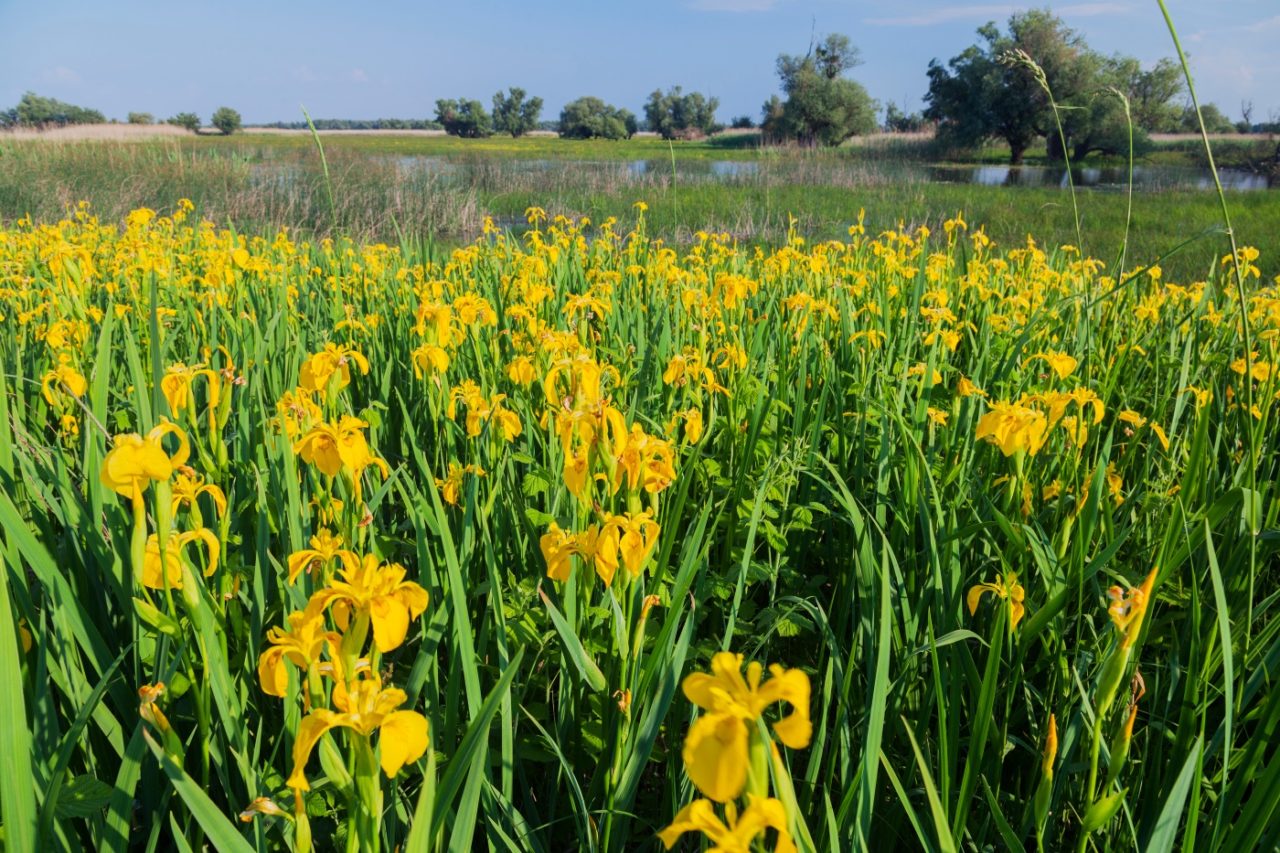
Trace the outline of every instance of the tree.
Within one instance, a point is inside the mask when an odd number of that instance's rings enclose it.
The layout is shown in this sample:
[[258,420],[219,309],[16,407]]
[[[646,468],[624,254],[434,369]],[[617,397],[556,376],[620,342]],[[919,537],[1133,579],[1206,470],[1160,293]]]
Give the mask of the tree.
[[[1235,126],[1217,105],[1213,103],[1201,104],[1200,113],[1206,131],[1211,134],[1224,134],[1236,132]],[[1194,106],[1187,104],[1183,110],[1178,123],[1177,130],[1184,133],[1200,133],[1200,126]]]
[[1125,75],[1123,88],[1129,96],[1134,124],[1149,132],[1157,132],[1168,129],[1178,116],[1178,109],[1174,101],[1183,92],[1184,78],[1181,66],[1166,57],[1147,70],[1143,71],[1136,60],[1127,60],[1132,72]]
[[144,112],[129,112],[127,116],[127,121],[129,124],[142,125],[150,125],[156,123],[153,114]]
[[[1146,153],[1150,146],[1148,132],[1166,122],[1167,100],[1177,92],[1177,78],[1171,88],[1167,84],[1167,70],[1173,65],[1165,61],[1145,72],[1136,58],[1117,56],[1096,61],[1097,69],[1088,89],[1072,102],[1062,105],[1060,111],[1066,149],[1055,128],[1047,131],[1048,153],[1051,159],[1062,160],[1069,151],[1073,160],[1082,160],[1090,154],[1123,155],[1128,154],[1131,131],[1134,154]],[[1125,100],[1129,103],[1129,118],[1125,114]]]
[[[930,63],[926,118],[938,122],[941,141],[959,147],[972,147],[994,137],[1009,144],[1011,163],[1020,163],[1028,146],[1044,136],[1049,159],[1082,158],[1090,153],[1127,154],[1130,124],[1125,112],[1126,99],[1134,131],[1135,151],[1145,147],[1148,130],[1163,130],[1176,112],[1170,104],[1181,88],[1181,70],[1167,58],[1146,70],[1135,58],[1118,55],[1106,58],[1091,50],[1082,37],[1045,9],[1012,15],[1006,35],[992,22],[977,30],[984,42],[971,46],[944,65],[935,60]],[[1056,120],[1052,104],[1059,106]]]
[[490,136],[493,131],[492,121],[482,104],[477,100],[457,99],[438,99],[436,103],[436,119],[443,127],[447,134],[467,138],[481,138]]
[[1009,34],[1002,34],[993,21],[977,30],[984,43],[971,46],[944,65],[933,59],[927,69],[930,82],[925,117],[938,123],[940,139],[948,144],[971,148],[992,137],[1004,140],[1010,147],[1012,164],[1020,164],[1027,149],[1039,136],[1047,136],[1054,123],[1048,95],[1034,73],[1024,65],[1006,61],[1017,50],[1032,58],[1043,72],[1045,82],[1059,104],[1079,96],[1096,72],[1096,57],[1089,52],[1081,37],[1046,10],[1034,10],[1012,16],[1008,22]]
[[836,145],[853,135],[872,132],[877,126],[876,115],[878,108],[863,86],[843,75],[859,63],[858,52],[844,35],[832,34],[803,56],[779,55],[777,62],[777,71],[786,100],[773,97],[765,104],[762,125],[766,136],[778,139],[794,139],[806,144]]
[[755,127],[755,122],[750,116],[745,115],[735,117],[731,120],[730,127],[734,129],[751,129]]
[[924,129],[926,122],[919,112],[907,114],[894,102],[889,102],[885,110],[884,129],[889,132],[900,133],[917,133]]
[[241,129],[242,124],[240,114],[234,109],[224,106],[218,108],[213,114],[210,124],[224,135],[229,135]]
[[197,132],[201,126],[201,122],[197,114],[190,112],[181,112],[167,119],[167,123],[173,125],[180,127],[192,132]]
[[665,139],[687,138],[708,135],[715,130],[715,112],[719,105],[718,98],[706,96],[697,92],[683,94],[679,85],[664,93],[657,89],[650,95],[645,107],[646,123],[648,130],[658,133]]
[[537,127],[543,104],[542,98],[536,97],[526,99],[526,91],[516,87],[508,88],[508,94],[504,96],[502,92],[495,93],[493,97],[493,126],[496,131],[509,133],[513,138],[521,136]]
[[73,105],[50,98],[39,96],[32,92],[25,92],[18,105],[10,111],[12,123],[25,126],[40,127],[56,125],[104,123],[106,119],[102,113],[96,110]]
[[1241,105],[1241,121],[1236,123],[1236,128],[1239,133],[1245,134],[1252,133],[1254,128],[1253,119],[1253,113],[1254,109],[1252,100],[1242,100]]
[[630,138],[638,129],[636,118],[630,111],[607,104],[599,98],[587,96],[579,98],[565,106],[560,115],[559,133],[562,137],[583,139],[594,138],[617,139]]

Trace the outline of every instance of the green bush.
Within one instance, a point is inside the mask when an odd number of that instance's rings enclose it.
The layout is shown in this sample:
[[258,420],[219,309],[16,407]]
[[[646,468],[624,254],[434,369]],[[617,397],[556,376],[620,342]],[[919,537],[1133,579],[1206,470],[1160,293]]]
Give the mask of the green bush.
[[224,106],[219,108],[214,112],[210,124],[224,135],[229,135],[241,129],[242,123],[240,114],[234,109]]
[[630,111],[607,104],[599,98],[587,96],[577,99],[565,106],[560,115],[560,135],[565,138],[585,139],[594,138],[617,139],[631,138],[638,129],[636,118]]

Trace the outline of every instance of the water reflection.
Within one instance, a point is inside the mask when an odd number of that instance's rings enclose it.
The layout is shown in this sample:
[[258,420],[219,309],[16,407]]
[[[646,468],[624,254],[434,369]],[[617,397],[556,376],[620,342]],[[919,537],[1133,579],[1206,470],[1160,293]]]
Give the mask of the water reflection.
[[[460,158],[409,155],[393,158],[401,168],[465,182],[481,177],[498,177],[501,173],[552,178],[569,174],[607,176],[642,184],[672,180],[681,183],[769,183],[774,185],[824,183],[846,186],[893,183],[958,184],[993,186],[1067,189],[1067,168],[1050,166],[970,165],[930,165],[896,162],[802,158],[796,161],[774,158],[755,160],[709,159],[664,160],[660,159],[606,160]],[[1132,178],[1134,190],[1213,189],[1212,174],[1204,168],[1140,165],[1133,167]],[[1131,176],[1125,166],[1075,166],[1070,172],[1076,186],[1104,191],[1126,190]],[[1219,169],[1219,175],[1225,189],[1236,191],[1259,191],[1280,187],[1280,178],[1237,169]]]
[[[975,166],[927,166],[928,181],[932,183],[955,183],[991,186],[1049,187],[1068,188],[1068,173],[1065,167],[992,165]],[[1160,166],[1134,166],[1132,174],[1133,188],[1147,190],[1180,189],[1213,189],[1212,174],[1206,169]],[[1128,187],[1130,177],[1128,167],[1073,167],[1070,175],[1077,187],[1120,190]],[[1224,189],[1243,191],[1267,190],[1276,186],[1275,177],[1237,169],[1219,169],[1219,177]]]

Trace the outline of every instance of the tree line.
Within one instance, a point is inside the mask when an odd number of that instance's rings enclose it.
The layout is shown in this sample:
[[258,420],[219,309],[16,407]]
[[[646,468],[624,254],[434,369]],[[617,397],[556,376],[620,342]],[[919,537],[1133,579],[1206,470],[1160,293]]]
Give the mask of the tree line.
[[[1146,68],[1134,57],[1101,54],[1046,8],[1012,14],[1003,30],[992,22],[977,29],[979,40],[945,62],[935,59],[928,64],[924,111],[908,113],[891,101],[882,108],[850,73],[861,64],[859,52],[846,35],[836,33],[814,41],[803,55],[780,54],[775,63],[781,91],[763,103],[759,125],[763,142],[829,146],[881,129],[893,132],[934,131],[940,144],[951,149],[974,149],[997,139],[1008,145],[1012,163],[1020,163],[1031,146],[1043,140],[1050,160],[1146,150],[1151,133],[1196,132],[1202,119],[1209,133],[1280,131],[1280,119],[1254,124],[1251,104],[1241,104],[1242,120],[1234,124],[1215,103],[1202,106],[1199,116],[1185,99],[1181,68],[1168,58]],[[434,119],[317,120],[318,129],[438,129],[466,139],[502,134],[519,137],[537,129],[556,130],[564,138],[624,139],[644,128],[667,139],[696,139],[725,129],[717,120],[718,98],[678,87],[652,91],[643,107],[643,121],[629,110],[588,95],[566,104],[556,120],[542,120],[543,100],[515,86],[492,96],[490,109],[477,99],[437,99]],[[27,93],[17,107],[0,113],[0,126],[44,126],[104,121],[102,113]],[[211,125],[226,134],[240,129],[240,114],[223,106],[212,117]],[[202,125],[195,113],[180,113],[166,121],[196,131]],[[729,125],[734,128],[756,127],[750,116],[735,117]],[[129,113],[131,123],[152,123],[150,113]],[[300,128],[307,125],[296,121],[267,126]]]
[[[32,92],[26,92],[15,107],[0,111],[0,128],[26,127],[33,128],[44,128],[85,124],[103,124],[109,122],[103,113],[97,110],[69,104],[53,98],[40,96]],[[223,134],[230,134],[242,128],[242,118],[236,110],[225,106],[219,108],[212,114],[209,125]],[[202,128],[202,121],[197,114],[190,112],[181,112],[169,118],[164,122],[195,132]],[[154,114],[145,112],[128,112],[127,123],[137,125],[149,125],[157,123]]]

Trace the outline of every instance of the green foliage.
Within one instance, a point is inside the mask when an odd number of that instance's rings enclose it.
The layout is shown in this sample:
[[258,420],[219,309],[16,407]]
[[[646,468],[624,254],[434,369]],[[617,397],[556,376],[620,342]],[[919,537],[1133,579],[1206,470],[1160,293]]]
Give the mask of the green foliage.
[[1012,164],[1020,163],[1027,149],[1037,138],[1047,136],[1054,127],[1048,92],[1026,68],[1005,61],[1011,51],[1023,51],[1042,67],[1047,85],[1061,104],[1086,92],[1096,73],[1097,60],[1079,35],[1046,10],[1034,10],[1013,15],[1008,22],[1009,33],[1002,33],[992,21],[977,30],[985,43],[971,46],[943,66],[935,60],[929,64],[926,117],[938,123],[940,139],[946,144],[972,148],[993,137],[1004,140],[1010,147]]
[[219,108],[214,112],[210,124],[224,135],[229,135],[241,129],[242,123],[240,113],[229,107],[224,106]]
[[[1031,144],[1044,137],[1050,160],[1080,159],[1091,153],[1127,155],[1130,125],[1123,102],[1127,99],[1135,135],[1135,154],[1145,149],[1147,131],[1165,129],[1171,113],[1170,101],[1182,90],[1178,67],[1166,59],[1145,70],[1136,59],[1124,56],[1105,57],[1091,50],[1081,36],[1046,10],[1033,10],[1011,16],[1004,34],[992,22],[977,30],[983,41],[964,50],[944,65],[935,60],[930,63],[926,118],[938,122],[939,138],[945,145],[971,149],[994,137],[1009,144],[1012,163],[1018,164]],[[1043,82],[1026,63],[1011,60],[1020,51],[1043,70]],[[1058,105],[1064,139],[1060,138],[1049,97]]]
[[493,125],[496,132],[510,134],[513,138],[517,138],[538,127],[543,102],[540,97],[527,98],[527,94],[523,88],[511,87],[505,96],[501,91],[493,95]]
[[885,110],[884,127],[886,131],[898,133],[915,133],[924,129],[927,123],[919,112],[905,113],[896,103],[891,101],[887,105]]
[[33,127],[60,126],[76,124],[92,124],[103,123],[107,120],[100,111],[73,105],[51,98],[39,96],[32,92],[25,92],[17,106],[5,112],[0,120],[0,124]]
[[[1236,126],[1222,111],[1215,103],[1207,103],[1201,105],[1201,113],[1206,131],[1212,134],[1223,134],[1236,132]],[[1197,134],[1201,131],[1194,107],[1187,105],[1178,116],[1176,127],[1177,132]]]
[[201,125],[201,120],[197,114],[190,112],[181,112],[167,119],[167,123],[176,126],[182,127],[192,132],[198,131]]
[[493,125],[491,118],[479,101],[464,99],[438,99],[435,106],[436,120],[448,134],[464,138],[482,138],[492,135]]
[[1137,60],[1126,57],[1116,57],[1113,61],[1116,65],[1118,79],[1114,82],[1128,95],[1135,126],[1149,132],[1157,132],[1169,130],[1180,114],[1175,102],[1183,93],[1184,85],[1181,70],[1173,60],[1164,57],[1149,69],[1143,69]]
[[877,126],[877,106],[863,86],[843,75],[859,63],[858,52],[844,35],[833,33],[803,56],[779,55],[776,68],[786,100],[774,96],[765,104],[762,125],[766,137],[782,140],[794,140],[806,145],[837,145],[852,136],[873,132]]
[[630,111],[610,105],[597,97],[585,96],[570,102],[561,110],[559,132],[562,137],[577,139],[603,138],[616,140],[630,138],[638,129],[636,118]]
[[748,115],[742,115],[733,118],[730,123],[730,127],[734,129],[751,129],[755,127],[755,121]]
[[715,113],[719,103],[718,98],[706,96],[699,92],[683,93],[679,85],[663,93],[660,89],[652,92],[644,108],[646,128],[661,135],[664,139],[693,138],[711,134],[715,128]]
[[155,119],[153,114],[145,112],[129,112],[127,116],[127,121],[129,124],[142,125],[150,125],[155,123]]

